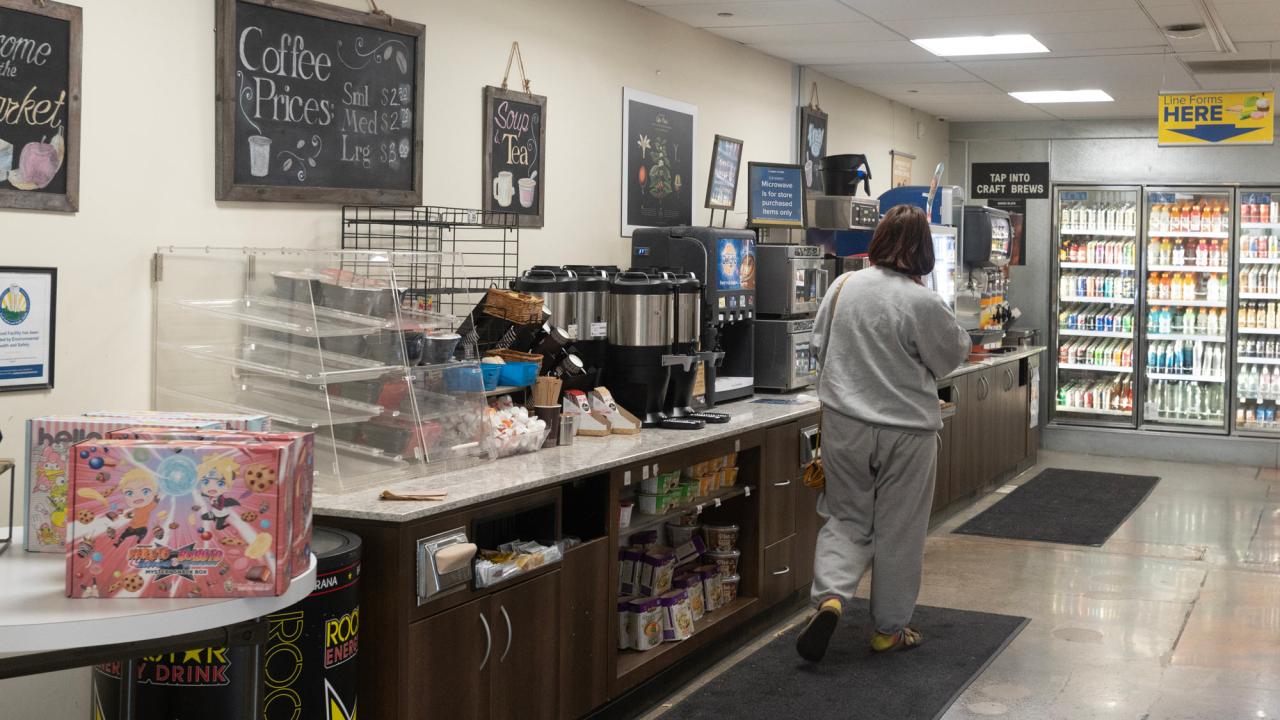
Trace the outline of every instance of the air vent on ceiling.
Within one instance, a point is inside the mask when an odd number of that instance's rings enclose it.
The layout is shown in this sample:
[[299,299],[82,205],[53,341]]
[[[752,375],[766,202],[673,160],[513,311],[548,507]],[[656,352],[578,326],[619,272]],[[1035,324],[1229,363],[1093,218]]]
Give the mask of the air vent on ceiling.
[[1185,63],[1187,68],[1194,74],[1269,74],[1275,69],[1280,69],[1280,63],[1265,59],[1257,59],[1255,60],[1224,60],[1190,61]]

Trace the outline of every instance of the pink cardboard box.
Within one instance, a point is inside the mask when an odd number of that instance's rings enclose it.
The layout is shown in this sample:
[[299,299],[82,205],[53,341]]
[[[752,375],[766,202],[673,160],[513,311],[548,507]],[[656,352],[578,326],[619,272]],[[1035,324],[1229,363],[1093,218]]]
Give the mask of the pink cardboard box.
[[309,568],[311,551],[310,546],[312,531],[312,496],[315,475],[314,452],[314,434],[309,432],[270,432],[260,433],[218,429],[196,431],[179,428],[134,427],[110,432],[107,437],[113,439],[176,441],[255,442],[282,442],[289,448],[289,465],[291,469],[292,519],[290,532],[293,549],[291,559],[290,576],[298,576]]
[[234,430],[261,432],[270,430],[270,417],[263,414],[250,414],[199,412],[162,411],[93,411],[84,414],[90,417],[121,417],[140,418],[146,421],[133,424],[148,425],[174,425],[178,423],[164,421],[178,421],[182,423],[193,421],[212,421],[217,423],[216,427]]
[[232,597],[272,596],[282,594],[290,584],[292,482],[277,482],[277,478],[290,478],[289,448],[276,442],[231,443],[104,440],[81,443],[74,447],[69,509],[66,581],[66,595],[79,598]]
[[[25,507],[24,548],[33,552],[65,552],[65,546],[72,446],[81,441],[105,438],[110,431],[136,426],[154,424],[150,419],[137,417],[95,418],[68,415],[36,418],[28,420],[24,493]],[[175,423],[187,429],[210,429],[223,427],[220,423],[210,420],[186,420]],[[164,421],[163,425],[172,426],[175,421]]]

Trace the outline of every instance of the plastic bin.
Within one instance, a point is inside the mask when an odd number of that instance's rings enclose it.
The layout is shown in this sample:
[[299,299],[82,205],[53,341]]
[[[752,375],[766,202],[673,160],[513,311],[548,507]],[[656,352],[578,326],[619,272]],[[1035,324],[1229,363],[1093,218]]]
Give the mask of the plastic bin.
[[483,384],[485,391],[492,391],[498,387],[503,365],[492,363],[481,363],[481,369],[483,380]]
[[501,385],[517,387],[526,387],[535,383],[540,367],[539,363],[529,362],[509,362],[501,366],[499,381]]

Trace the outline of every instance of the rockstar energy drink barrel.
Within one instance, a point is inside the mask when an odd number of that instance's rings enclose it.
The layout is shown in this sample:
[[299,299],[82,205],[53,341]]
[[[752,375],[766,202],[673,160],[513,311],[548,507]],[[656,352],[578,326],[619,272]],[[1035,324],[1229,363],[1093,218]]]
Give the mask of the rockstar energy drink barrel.
[[[267,617],[269,635],[262,649],[262,720],[356,720],[356,701],[361,541],[357,536],[340,530],[318,526],[313,529],[312,549],[317,557],[316,589],[303,601]],[[244,647],[195,649],[139,658],[134,665],[136,720],[229,720],[255,717],[256,711],[248,706],[253,697],[252,649]],[[125,662],[97,665],[93,672],[91,720],[120,720],[119,708]]]
[[263,656],[264,672],[263,720],[291,720],[298,718],[321,720],[354,720],[357,716],[356,698],[358,637],[360,620],[358,579],[360,574],[361,542],[356,535],[337,529],[319,526],[313,529],[312,548],[318,559],[316,587],[312,594],[298,604],[268,617],[269,628]]

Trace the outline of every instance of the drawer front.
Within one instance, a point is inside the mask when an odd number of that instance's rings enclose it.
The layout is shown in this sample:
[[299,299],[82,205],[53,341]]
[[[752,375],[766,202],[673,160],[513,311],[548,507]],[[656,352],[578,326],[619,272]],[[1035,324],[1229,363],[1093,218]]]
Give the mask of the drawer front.
[[768,546],[787,538],[796,532],[795,510],[796,504],[796,488],[800,481],[790,477],[775,477],[763,478],[762,508],[763,518],[763,543]]
[[793,535],[765,548],[761,599],[766,607],[774,605],[788,597],[796,588],[796,572],[795,539]]

